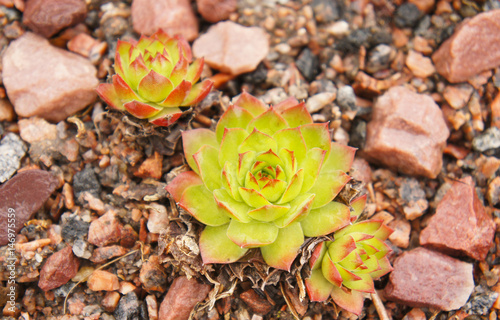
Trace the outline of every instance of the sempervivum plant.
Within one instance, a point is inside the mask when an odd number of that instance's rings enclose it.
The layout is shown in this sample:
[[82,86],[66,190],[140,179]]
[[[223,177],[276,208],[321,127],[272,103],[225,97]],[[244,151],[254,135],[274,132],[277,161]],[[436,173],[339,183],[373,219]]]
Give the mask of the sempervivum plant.
[[[360,315],[363,305],[363,293],[375,293],[373,280],[386,274],[392,270],[387,254],[391,251],[389,246],[384,242],[393,231],[381,221],[367,220],[348,225],[334,233],[334,241],[326,241],[319,244],[315,249],[309,262],[312,270],[311,276],[305,282],[308,294],[312,301],[324,301],[331,297],[336,304],[349,311]],[[352,220],[356,219],[363,209],[366,201],[366,195],[352,201],[351,206],[354,210]]]
[[121,110],[125,110],[136,117],[142,119],[148,119],[151,123],[161,126],[168,126],[175,122],[182,113],[180,107],[188,107],[201,101],[211,90],[213,84],[209,79],[198,83],[204,64],[203,59],[198,59],[192,62],[192,53],[188,42],[180,36],[171,37],[161,30],[149,37],[142,36],[137,43],[121,41],[119,40],[117,45],[114,68],[116,73],[112,78],[112,83],[100,84],[97,89],[97,93],[110,107]]
[[311,237],[329,234],[350,223],[349,207],[333,200],[350,178],[345,172],[349,170],[353,160],[355,149],[332,142],[330,136],[327,123],[313,123],[310,115],[303,104],[292,98],[270,108],[248,93],[243,93],[227,110],[219,121],[215,132],[205,129],[199,129],[183,132],[182,138],[186,160],[192,170],[179,174],[166,188],[180,206],[206,226],[200,237],[200,250],[204,263],[231,263],[241,258],[249,248],[260,248],[264,260],[273,267],[289,271],[291,265],[304,241],[304,236]]

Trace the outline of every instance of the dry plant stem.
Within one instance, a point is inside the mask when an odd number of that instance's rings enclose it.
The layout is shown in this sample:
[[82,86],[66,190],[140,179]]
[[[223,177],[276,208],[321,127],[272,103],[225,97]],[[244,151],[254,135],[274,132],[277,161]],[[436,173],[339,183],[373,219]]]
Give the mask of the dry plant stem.
[[300,317],[295,309],[292,304],[285,292],[283,285],[283,282],[280,282],[280,288],[282,295],[283,296],[288,307],[293,316],[296,320],[300,320]]
[[438,310],[437,309],[429,319],[430,320],[435,320],[439,314],[441,312]]
[[[143,251],[143,245],[140,241],[139,243],[141,247],[141,248],[132,251],[107,263],[94,270],[94,271],[102,269],[126,257],[139,251],[141,252],[141,258],[144,262]],[[81,283],[88,280],[88,279],[93,273],[92,271],[92,273],[82,279],[75,284],[69,291],[64,300],[63,309],[63,315],[67,314],[66,313],[66,310],[67,300],[73,290]]]
[[372,293],[370,294],[375,307],[379,316],[381,320],[390,320],[390,319],[384,306],[377,292],[375,290],[375,293]]
[[67,121],[76,125],[78,130],[76,137],[78,137],[78,138],[86,134],[86,130],[84,124],[81,119],[77,118],[76,116],[72,116],[67,119]]

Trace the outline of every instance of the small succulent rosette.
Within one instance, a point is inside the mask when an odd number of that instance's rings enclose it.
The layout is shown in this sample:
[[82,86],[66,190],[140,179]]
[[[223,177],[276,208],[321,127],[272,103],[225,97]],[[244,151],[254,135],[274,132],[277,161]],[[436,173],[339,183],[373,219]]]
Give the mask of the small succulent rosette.
[[152,123],[159,126],[168,126],[174,123],[181,115],[183,111],[178,107],[186,107],[194,105],[204,99],[210,91],[213,85],[212,81],[207,80],[197,83],[200,78],[204,63],[203,59],[198,59],[192,62],[192,55],[189,43],[183,38],[179,36],[171,37],[161,30],[149,37],[142,36],[137,43],[118,41],[116,51],[114,68],[116,73],[112,78],[112,83],[100,84],[96,90],[99,96],[112,108],[127,111],[134,116],[140,119],[147,119]]
[[345,205],[333,200],[351,178],[346,173],[350,169],[356,149],[332,142],[327,123],[314,123],[304,105],[292,97],[270,108],[249,93],[243,93],[223,114],[214,132],[207,129],[198,129],[187,131],[182,134],[185,157],[192,170],[178,175],[166,188],[181,207],[206,226],[200,235],[200,251],[204,263],[230,263],[238,260],[251,248],[259,248],[266,263],[278,269],[289,270],[293,261],[296,257],[305,237],[313,237],[329,234],[350,223],[350,209]]
[[[392,249],[384,242],[393,231],[381,221],[375,220],[366,220],[349,225],[339,230],[334,233],[334,241],[326,241],[319,244],[315,249],[309,262],[312,270],[310,278],[305,280],[306,289],[311,301],[326,301],[330,296],[336,304],[346,310],[359,315],[362,310],[364,297],[362,293],[375,293],[373,280],[393,271],[387,256]],[[354,210],[352,217],[354,221],[362,211],[366,201],[366,195],[353,200],[351,206]]]

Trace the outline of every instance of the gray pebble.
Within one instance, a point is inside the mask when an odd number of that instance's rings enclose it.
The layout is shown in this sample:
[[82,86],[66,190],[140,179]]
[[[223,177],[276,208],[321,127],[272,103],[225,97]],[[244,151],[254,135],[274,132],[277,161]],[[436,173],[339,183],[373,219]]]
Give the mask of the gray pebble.
[[473,139],[472,144],[473,148],[477,151],[482,152],[489,150],[500,148],[500,129],[496,127],[492,127],[484,131],[484,133],[478,136]]
[[337,94],[336,103],[344,110],[351,110],[355,108],[356,104],[356,97],[353,88],[350,86],[346,86],[339,88]]
[[27,148],[24,142],[20,138],[20,137],[13,133],[8,133],[0,142],[0,183],[2,183],[9,179],[20,167],[21,163],[20,161],[24,156],[26,154]]

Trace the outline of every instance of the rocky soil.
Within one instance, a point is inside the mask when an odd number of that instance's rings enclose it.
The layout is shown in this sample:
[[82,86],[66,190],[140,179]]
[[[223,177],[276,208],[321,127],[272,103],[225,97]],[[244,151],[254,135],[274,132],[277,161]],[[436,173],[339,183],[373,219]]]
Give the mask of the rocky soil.
[[[394,231],[389,240],[394,271],[376,282],[377,294],[368,295],[360,319],[496,319],[500,309],[500,171],[500,4],[499,0],[304,0],[0,0],[0,50],[2,56],[0,102],[0,306],[4,319],[40,320],[225,319],[243,320],[282,319],[357,319],[356,315],[341,310],[332,303],[313,303],[304,298],[301,280],[250,259],[227,266],[201,264],[197,242],[200,225],[177,208],[164,187],[186,165],[179,140],[181,130],[204,127],[212,129],[233,98],[245,90],[272,105],[291,95],[304,102],[316,122],[329,122],[333,140],[359,148],[351,175],[364,183],[369,200],[364,216],[384,220]],[[212,78],[216,89],[189,114],[171,128],[159,128],[107,108],[93,90],[111,74],[117,39],[138,39],[141,33],[150,34],[160,28],[172,34],[181,34],[192,43],[195,57],[205,56],[206,66],[202,76]]]

